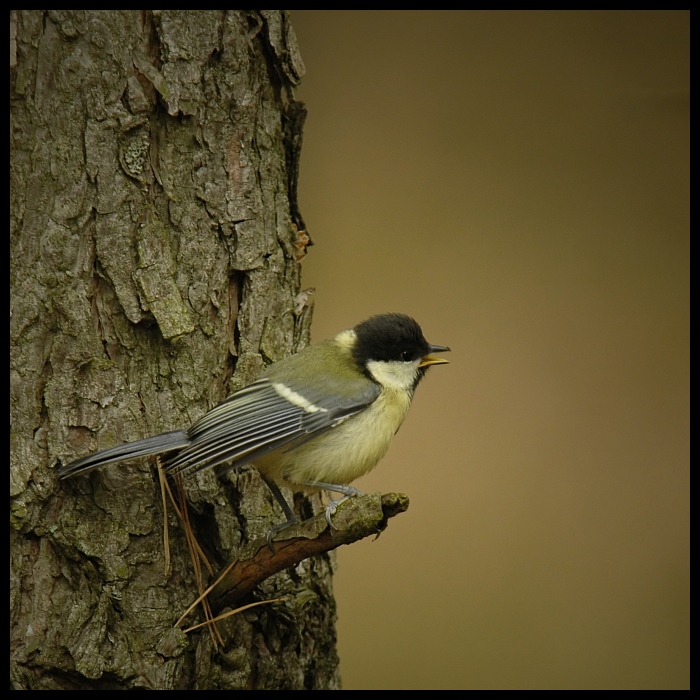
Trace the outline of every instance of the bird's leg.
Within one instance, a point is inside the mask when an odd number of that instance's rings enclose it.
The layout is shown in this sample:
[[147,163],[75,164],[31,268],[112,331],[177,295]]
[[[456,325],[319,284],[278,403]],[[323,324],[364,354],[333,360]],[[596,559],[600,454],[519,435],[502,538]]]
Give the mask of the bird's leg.
[[364,495],[362,491],[352,486],[318,481],[304,481],[298,483],[305,486],[343,494],[341,498],[335,500],[331,500],[327,505],[325,511],[326,520],[331,528],[337,529],[330,518],[336,511],[339,505],[352,496]]
[[291,525],[298,523],[299,521],[294,512],[286,500],[277,484],[273,481],[266,478],[261,474],[262,477],[273,495],[283,510],[287,518],[285,522],[279,523],[273,526],[269,531],[267,535],[267,544],[272,550],[272,537],[278,532]]

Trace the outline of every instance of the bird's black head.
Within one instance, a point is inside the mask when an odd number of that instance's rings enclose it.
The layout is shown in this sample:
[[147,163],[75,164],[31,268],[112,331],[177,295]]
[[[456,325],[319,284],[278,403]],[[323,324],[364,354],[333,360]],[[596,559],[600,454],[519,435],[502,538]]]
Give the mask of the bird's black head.
[[353,350],[354,358],[361,367],[365,367],[368,361],[402,361],[407,362],[419,359],[429,354],[431,347],[423,335],[421,328],[415,320],[403,314],[395,313],[388,313],[374,316],[360,323],[354,328],[357,338]]
[[429,344],[417,322],[404,314],[390,313],[373,316],[354,327],[351,346],[354,359],[358,366],[372,379],[385,388],[412,393],[430,365],[448,362],[432,354],[448,351],[448,347]]

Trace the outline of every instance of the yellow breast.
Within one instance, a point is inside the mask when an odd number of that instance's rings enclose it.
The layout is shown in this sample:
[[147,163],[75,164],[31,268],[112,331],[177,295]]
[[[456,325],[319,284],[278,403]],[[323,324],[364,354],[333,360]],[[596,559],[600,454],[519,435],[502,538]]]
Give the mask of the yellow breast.
[[254,464],[267,478],[299,490],[300,482],[319,481],[336,484],[348,484],[373,469],[387,451],[393,437],[406,417],[411,401],[410,395],[403,391],[385,389],[371,406],[315,439],[291,451],[270,454]]

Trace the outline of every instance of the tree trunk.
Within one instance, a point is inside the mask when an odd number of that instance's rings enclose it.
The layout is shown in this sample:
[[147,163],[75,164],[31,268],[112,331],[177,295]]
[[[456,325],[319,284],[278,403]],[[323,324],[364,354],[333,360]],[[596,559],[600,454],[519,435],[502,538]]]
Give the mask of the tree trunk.
[[[291,92],[304,70],[289,21],[284,11],[14,11],[11,16],[11,681],[17,689],[334,688],[338,686],[330,557],[323,554],[267,580],[250,600],[286,599],[239,613],[218,624],[225,641],[217,647],[207,627],[185,634],[173,625],[198,594],[185,537],[171,505],[165,515],[155,464],[145,460],[111,466],[59,483],[54,468],[100,448],[187,426],[236,388],[254,379],[263,366],[307,344],[311,311],[307,293],[301,291],[299,261],[307,241],[296,203],[296,169],[304,111]],[[211,469],[186,480],[190,515],[197,538],[216,569],[281,517],[255,469],[218,477]],[[170,568],[165,561],[164,519],[170,524]],[[202,620],[198,607],[187,622]]]

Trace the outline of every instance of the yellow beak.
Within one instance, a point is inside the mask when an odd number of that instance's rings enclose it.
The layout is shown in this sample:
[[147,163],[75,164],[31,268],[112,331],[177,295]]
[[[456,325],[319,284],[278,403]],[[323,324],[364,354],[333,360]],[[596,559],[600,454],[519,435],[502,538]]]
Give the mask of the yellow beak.
[[[429,354],[424,356],[419,364],[420,368],[438,364],[446,364],[450,362],[447,360],[432,354]],[[450,348],[446,346],[430,345],[429,348],[431,353],[440,352],[445,352],[450,351]]]

